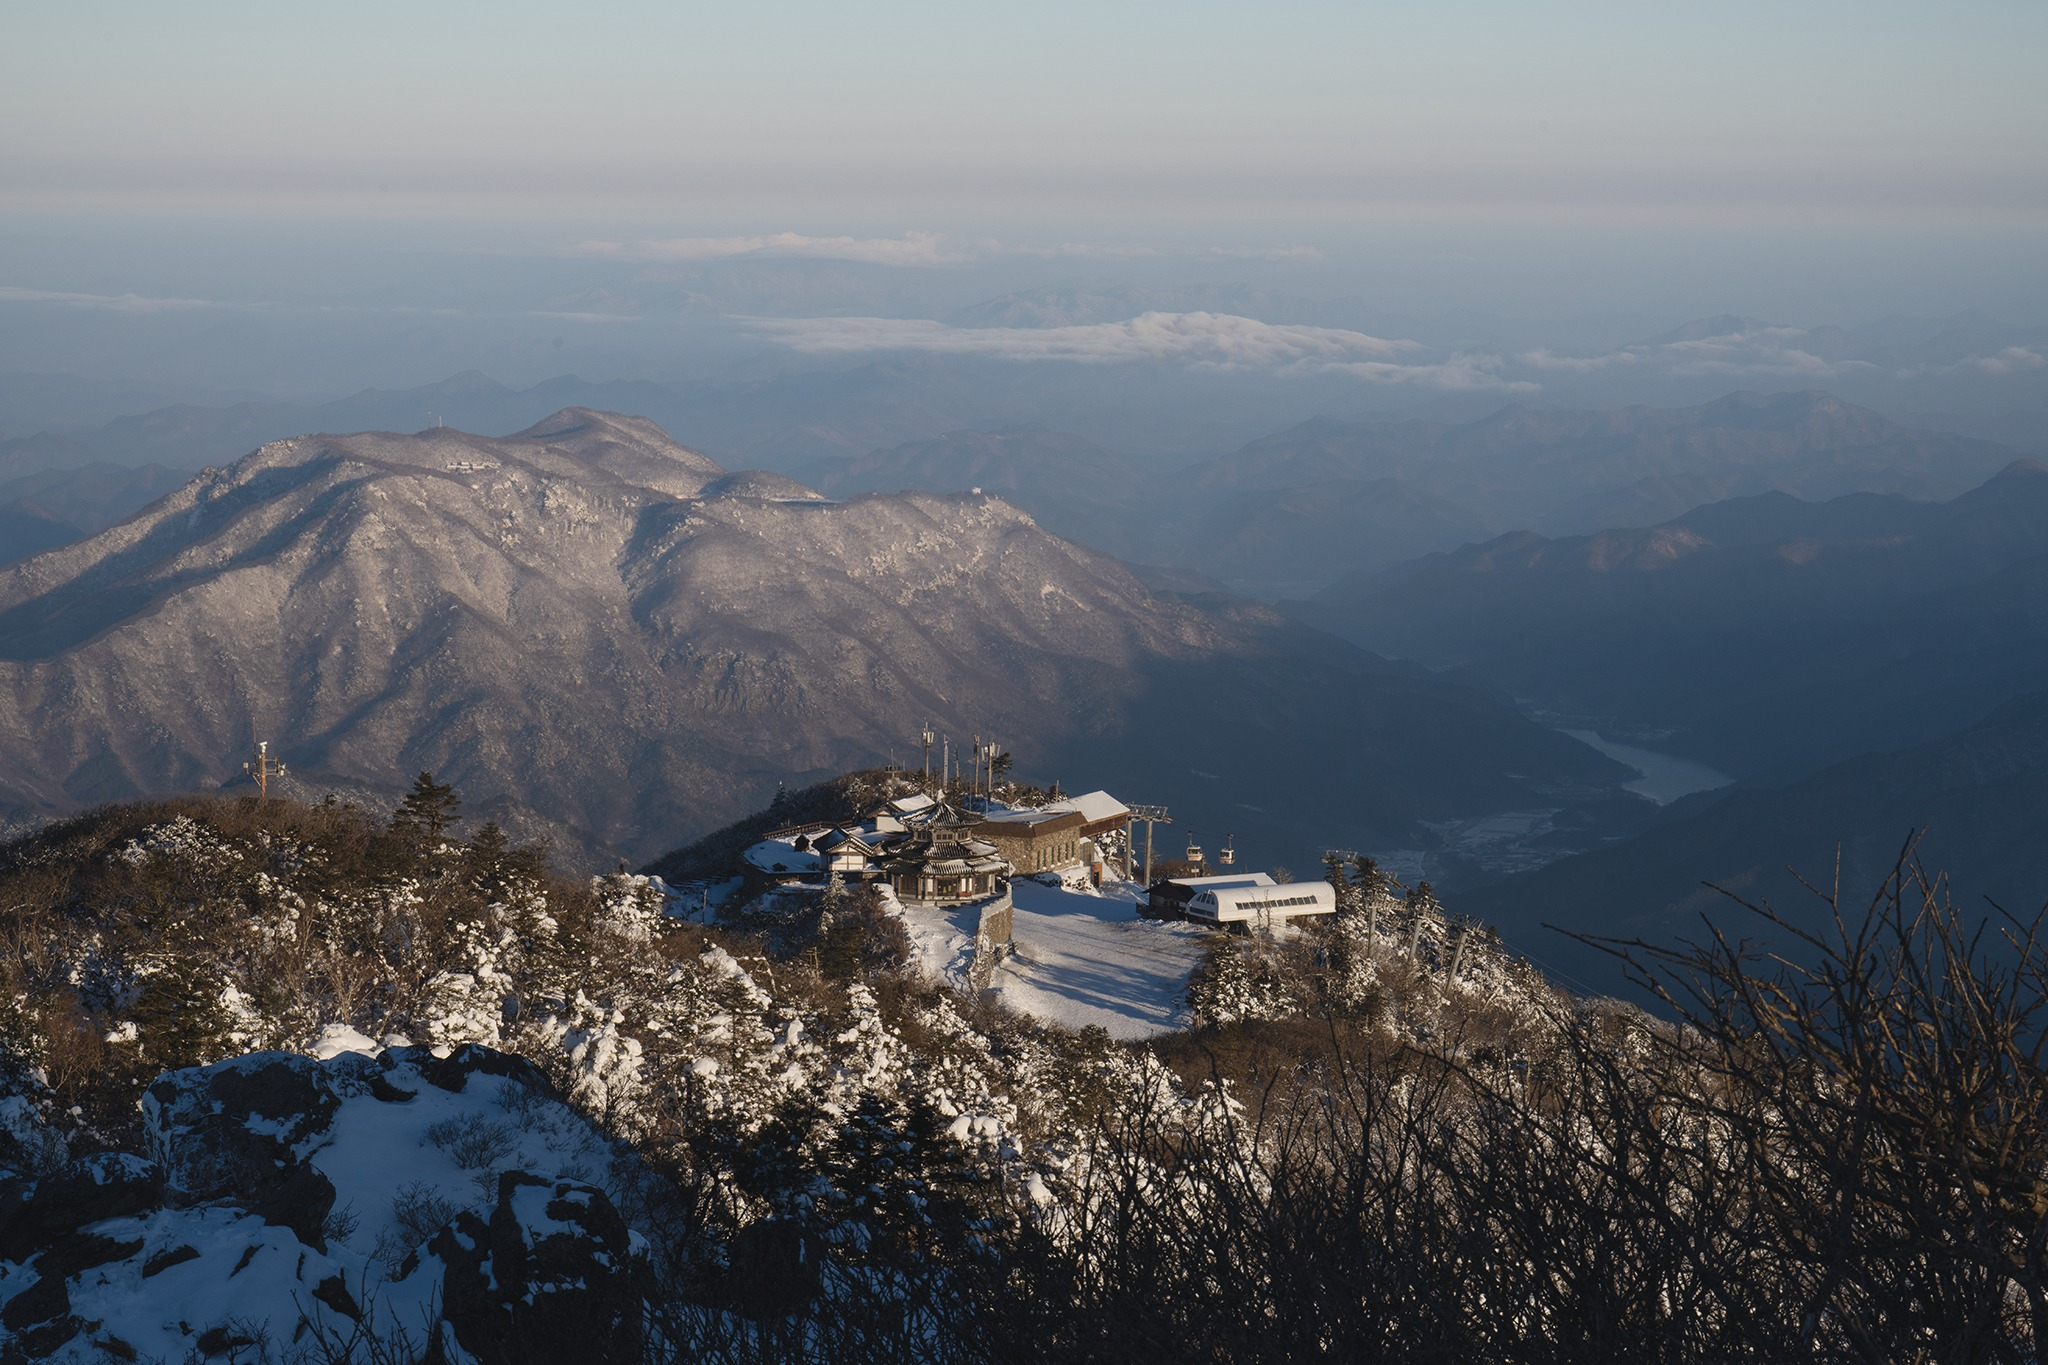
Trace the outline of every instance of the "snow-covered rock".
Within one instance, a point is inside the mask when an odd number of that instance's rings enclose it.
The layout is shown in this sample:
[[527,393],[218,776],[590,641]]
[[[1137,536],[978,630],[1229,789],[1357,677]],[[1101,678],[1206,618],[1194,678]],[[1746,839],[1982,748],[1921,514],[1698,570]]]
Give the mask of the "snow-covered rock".
[[160,1076],[143,1100],[147,1154],[110,1154],[73,1162],[39,1179],[0,1174],[0,1359],[195,1359],[233,1352],[311,1352],[315,1358],[412,1358],[430,1350],[447,1360],[622,1360],[636,1357],[649,1277],[643,1243],[628,1229],[603,1182],[626,1175],[610,1142],[563,1102],[532,1064],[488,1049],[408,1047],[316,1057],[262,1052]]
[[458,1344],[477,1360],[495,1362],[630,1362],[640,1359],[645,1302],[651,1287],[647,1266],[620,1214],[602,1189],[574,1181],[552,1181],[520,1170],[499,1175],[496,1201],[487,1215],[463,1210],[403,1265],[403,1280],[421,1276],[439,1283],[442,1322]]
[[165,1199],[177,1207],[220,1201],[240,1207],[269,1223],[288,1228],[305,1244],[324,1251],[323,1225],[336,1199],[332,1184],[305,1160],[323,1141],[342,1103],[331,1075],[333,1064],[289,1053],[254,1053],[205,1067],[168,1073],[153,1083],[143,1100],[146,1141],[163,1175]]

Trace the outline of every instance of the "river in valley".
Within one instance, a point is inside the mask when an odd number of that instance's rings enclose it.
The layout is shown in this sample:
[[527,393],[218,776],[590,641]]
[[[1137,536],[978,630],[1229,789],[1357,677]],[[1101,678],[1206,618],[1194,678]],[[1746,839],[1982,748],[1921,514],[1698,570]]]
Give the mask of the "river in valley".
[[1605,740],[1595,730],[1569,729],[1562,731],[1615,760],[1638,770],[1641,778],[1623,784],[1626,789],[1643,795],[1661,805],[1693,793],[1731,785],[1733,778],[1700,762]]

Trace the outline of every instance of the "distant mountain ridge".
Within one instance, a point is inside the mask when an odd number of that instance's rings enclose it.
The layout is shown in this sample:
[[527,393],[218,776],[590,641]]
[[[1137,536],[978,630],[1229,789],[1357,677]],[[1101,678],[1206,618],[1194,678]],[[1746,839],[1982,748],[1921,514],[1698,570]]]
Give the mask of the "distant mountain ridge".
[[1863,490],[1946,497],[1974,485],[2011,460],[2012,452],[1987,442],[1912,431],[1822,392],[1734,395],[1694,408],[1559,413],[1511,404],[1472,422],[1315,420],[1250,444],[1229,456],[1174,469],[1132,459],[1075,437],[1032,429],[958,433],[809,467],[811,477],[828,490],[994,487],[1061,532],[1122,557],[1210,574],[1256,596],[1302,595],[1343,577],[1515,529],[1563,524],[1650,524],[1729,496],[1778,490],[1810,498]]
[[2024,690],[2048,654],[2048,617],[2033,595],[2048,584],[2048,465],[2018,460],[1979,487],[1941,504],[1868,493],[1813,504],[1776,492],[1701,507],[1659,526],[1552,540],[1526,531],[1345,581],[1292,608],[1304,618],[1382,652],[1445,666],[1455,664],[1550,711],[1607,718],[1624,729],[1669,731],[1665,744],[1738,774],[1798,768],[1943,734]]
[[1140,557],[1145,540],[1141,508],[1162,471],[1074,436],[1032,426],[994,432],[962,431],[871,453],[854,459],[816,463],[803,472],[818,488],[835,496],[911,490],[951,492],[981,487],[1014,503],[1052,532],[1122,558]]
[[1182,820],[1251,848],[1316,848],[1349,830],[1410,839],[1429,821],[1608,791],[1625,770],[1478,691],[1372,657],[1251,604],[1153,595],[1116,562],[1051,535],[994,496],[864,495],[836,504],[778,475],[731,474],[645,420],[570,408],[506,439],[446,429],[284,439],[201,476],[125,524],[0,572],[0,797],[20,811],[49,811],[141,793],[215,786],[235,776],[253,734],[276,742],[308,795],[331,786],[382,800],[424,767],[455,783],[472,809],[587,855],[651,856],[757,806],[781,779],[809,779],[911,754],[911,736],[927,716],[957,739],[994,732],[1026,770],[1171,798]]
[[[997,487],[1059,531],[1123,558],[1199,570],[1265,599],[1306,596],[1338,578],[1517,529],[1563,534],[1661,522],[1705,503],[1777,489],[1812,500],[1857,491],[1949,497],[1995,473],[2015,452],[1985,440],[1912,430],[1825,393],[1733,394],[1692,407],[1564,412],[1511,403],[1474,420],[1315,419],[1253,441],[1231,454],[1195,462],[1142,454],[1026,421],[985,421],[1005,405],[1030,403],[1010,390],[992,410],[992,365],[895,355],[841,371],[707,384],[589,383],[567,375],[518,390],[471,371],[414,391],[369,390],[316,407],[248,403],[220,408],[175,406],[115,420],[95,430],[0,443],[0,472],[101,460],[191,467],[310,429],[415,431],[440,423],[488,433],[515,431],[564,406],[633,411],[714,431],[747,461],[839,491]],[[1039,402],[1092,402],[1087,375],[1063,372],[1038,382]],[[1159,374],[1131,369],[1126,376],[1132,404],[1162,400],[1173,384]],[[1218,374],[1202,402],[1227,403],[1240,377]]]
[[[1461,424],[1350,422],[1322,419],[1276,435],[1191,471],[1199,487],[1247,492],[1333,480],[1395,479],[1462,505],[1501,528],[1570,533],[1663,520],[1703,503],[1775,489],[1815,500],[1860,491],[1949,497],[1989,476],[2013,457],[2011,451],[1988,442],[1910,430],[1823,391],[1768,394],[1738,392],[1699,406],[1670,409],[1634,407],[1588,412],[1554,412],[1512,403],[1480,421]],[[1658,513],[1630,519],[1624,511]]]

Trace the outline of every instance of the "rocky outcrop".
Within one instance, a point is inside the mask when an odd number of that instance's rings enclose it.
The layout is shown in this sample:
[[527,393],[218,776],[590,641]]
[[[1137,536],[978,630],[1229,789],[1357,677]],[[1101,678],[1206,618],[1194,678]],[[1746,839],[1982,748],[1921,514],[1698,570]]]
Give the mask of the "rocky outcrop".
[[353,1358],[469,1359],[481,1362],[637,1360],[652,1282],[644,1245],[590,1172],[614,1169],[612,1145],[565,1106],[529,1062],[469,1045],[442,1056],[422,1046],[320,1059],[271,1051],[162,1075],[146,1092],[143,1118],[148,1154],[96,1155],[35,1178],[0,1171],[0,1365],[50,1357],[89,1359],[203,1358],[269,1342],[355,1343],[331,1354]]
[[24,1261],[66,1234],[103,1220],[133,1215],[155,1206],[160,1199],[161,1177],[156,1167],[138,1157],[122,1154],[101,1154],[70,1162],[60,1170],[38,1179],[0,1173],[0,1261]]
[[224,1200],[292,1233],[307,1245],[325,1251],[322,1227],[337,1198],[332,1184],[305,1160],[324,1140],[341,1103],[331,1068],[308,1057],[278,1052],[255,1053],[208,1067],[165,1074],[149,1088],[144,1100],[145,1133],[163,1175],[166,1198],[176,1207]]
[[463,1349],[480,1360],[537,1365],[572,1359],[602,1365],[639,1360],[650,1278],[632,1235],[605,1192],[574,1181],[551,1181],[519,1170],[499,1176],[496,1202],[487,1215],[466,1211],[441,1230],[407,1266],[404,1274],[439,1276],[442,1317]]

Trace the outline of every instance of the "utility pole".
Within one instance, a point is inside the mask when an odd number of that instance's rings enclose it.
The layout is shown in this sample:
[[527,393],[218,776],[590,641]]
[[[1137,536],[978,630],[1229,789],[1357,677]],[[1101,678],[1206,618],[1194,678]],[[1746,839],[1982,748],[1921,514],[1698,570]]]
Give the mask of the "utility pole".
[[1149,889],[1152,883],[1154,825],[1162,823],[1169,824],[1173,823],[1166,807],[1162,805],[1134,805],[1129,808],[1131,820],[1135,823],[1142,822],[1146,825],[1147,835],[1144,884]]
[[937,736],[930,721],[927,720],[921,730],[921,738],[923,749],[923,766],[924,786],[928,789],[930,785],[930,751]]
[[271,776],[284,776],[287,770],[285,763],[268,755],[268,741],[258,741],[256,756],[253,762],[244,762],[244,772],[255,779],[259,790],[259,803],[267,802],[267,783]]

